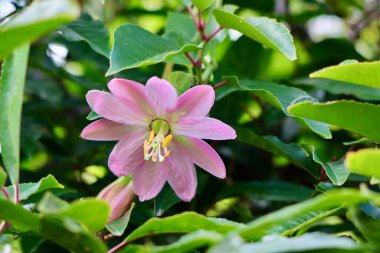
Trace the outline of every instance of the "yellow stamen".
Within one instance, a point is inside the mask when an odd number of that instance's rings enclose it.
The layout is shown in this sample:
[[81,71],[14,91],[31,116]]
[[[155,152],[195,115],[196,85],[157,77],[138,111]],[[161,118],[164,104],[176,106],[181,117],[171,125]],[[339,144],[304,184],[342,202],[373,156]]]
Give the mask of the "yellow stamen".
[[166,148],[173,138],[173,136],[174,135],[170,134],[169,135],[165,137],[162,145],[163,148]]
[[168,150],[165,155],[164,157],[166,157],[164,158],[168,157],[171,152],[171,150]]
[[154,132],[155,131],[151,130],[148,142],[148,145],[151,143],[154,137]]

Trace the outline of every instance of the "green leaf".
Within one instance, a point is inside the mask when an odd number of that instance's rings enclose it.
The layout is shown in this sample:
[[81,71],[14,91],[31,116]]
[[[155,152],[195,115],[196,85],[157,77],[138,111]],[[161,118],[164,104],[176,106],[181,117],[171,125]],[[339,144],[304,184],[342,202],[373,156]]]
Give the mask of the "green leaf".
[[166,212],[169,208],[178,203],[181,202],[181,201],[174,192],[172,188],[167,184],[166,184],[162,190],[157,196],[154,201],[154,208],[156,215],[156,216],[160,216]]
[[380,123],[380,106],[372,104],[353,101],[348,101],[345,100],[341,101],[336,101],[325,103],[319,103],[303,102],[295,105],[291,105],[288,109],[290,113],[296,116],[308,118],[313,120],[317,120],[332,125],[354,132],[371,139],[376,142],[380,142],[379,121]]
[[40,213],[45,214],[57,214],[69,208],[69,203],[60,199],[53,194],[49,192],[46,192],[40,202],[38,204],[37,209]]
[[203,230],[212,231],[224,234],[234,229],[244,227],[244,225],[226,220],[222,219],[214,218],[208,218],[202,215],[192,212],[185,212],[180,214],[165,218],[153,218],[149,220],[131,233],[126,237],[125,241],[129,243],[130,242],[144,237],[161,234],[172,233],[189,233],[194,232],[198,230]]
[[106,225],[106,227],[110,233],[116,236],[121,236],[125,231],[128,225],[130,218],[132,212],[135,205],[133,202],[130,208],[121,218]]
[[231,186],[223,188],[222,190],[218,195],[218,199],[226,198],[245,195],[255,199],[260,199],[270,201],[303,201],[309,198],[312,194],[312,189],[296,184],[286,182],[274,181],[268,181],[264,182],[256,182],[236,183]]
[[340,207],[345,207],[354,206],[364,202],[373,201],[380,205],[380,195],[374,192],[366,191],[361,192],[353,189],[335,189],[326,192],[318,197],[299,203],[286,207],[263,216],[247,224],[247,227],[241,228],[235,231],[236,233],[241,235],[248,240],[257,240],[266,235],[271,228],[287,222],[292,219],[295,219],[313,211],[314,212],[325,211]]
[[312,161],[308,156],[306,151],[297,145],[293,143],[288,144],[284,143],[275,136],[267,136],[261,137],[251,130],[246,128],[235,128],[237,135],[237,140],[248,144],[253,145],[266,150],[274,154],[284,157],[292,163],[299,167],[304,169],[316,178],[319,178],[319,169]]
[[182,41],[178,41],[178,43],[188,43],[194,41],[198,34],[198,31],[193,21],[190,16],[182,13],[174,12],[170,12],[167,18],[167,22],[165,26],[165,32],[163,36],[164,37],[169,39],[172,35],[173,34],[178,34],[180,35],[179,40],[183,40]]
[[162,246],[148,246],[132,245],[128,246],[120,251],[120,253],[143,252],[166,253],[189,252],[197,252],[196,249],[203,248],[214,244],[223,239],[222,235],[218,233],[210,231],[198,230],[196,232],[184,235],[179,239],[171,244]]
[[145,66],[162,62],[169,59],[174,56],[186,52],[195,51],[202,48],[194,44],[187,44],[179,46],[173,41],[163,38],[135,25],[127,24],[118,27],[115,31],[114,36],[114,44],[112,48],[110,60],[110,67],[106,74],[108,76],[119,72],[123,70]]
[[313,160],[322,166],[330,180],[336,185],[340,186],[340,185],[344,184],[350,174],[345,165],[343,160],[341,160],[330,162],[325,162],[321,160],[318,156],[314,147],[310,145],[306,145],[308,146],[304,146],[304,147],[308,152],[311,156]]
[[339,95],[344,94],[342,95],[354,96],[362,100],[369,100],[380,101],[380,89],[373,88],[354,84],[340,81],[326,79],[316,78],[302,78],[304,79],[299,79],[294,82],[295,85],[311,87],[324,90],[332,94]]
[[[311,74],[310,75],[311,78],[323,78],[340,81],[351,83],[364,86],[375,88],[380,88],[380,60],[375,62],[351,62],[325,68]],[[346,89],[343,85],[340,89]]]
[[280,234],[284,236],[291,235],[292,235],[297,232],[298,236],[301,233],[305,232],[312,224],[316,223],[325,218],[335,214],[340,210],[342,210],[343,209],[339,207],[330,210],[316,211],[311,211],[303,214],[293,219],[290,219],[285,222],[271,228],[266,232],[269,234]]
[[[4,165],[12,184],[17,184],[19,180],[19,169],[20,163],[19,159],[20,151],[20,134],[21,114],[23,98],[23,94],[29,50],[29,45],[24,45],[15,50],[12,55],[4,60],[2,67],[0,82],[0,106],[1,110],[0,117],[0,123],[1,129],[0,133],[1,153]],[[1,45],[9,45],[3,40],[3,36],[0,32],[1,41],[0,46],[0,53],[1,51]]]
[[357,243],[353,240],[347,237],[338,237],[334,235],[326,234],[316,232],[302,235],[294,238],[290,238],[282,237],[273,238],[260,242],[247,244],[240,246],[238,250],[233,252],[240,253],[256,252],[265,253],[272,253],[295,252],[305,252],[329,249],[333,250],[333,252],[364,252],[368,247]]
[[99,231],[104,228],[110,214],[110,207],[106,202],[102,200],[98,200],[94,198],[85,198],[87,199],[78,200],[72,203],[67,209],[60,213],[60,215],[72,218],[82,223],[95,232]]
[[2,26],[0,26],[0,35],[1,39],[0,48],[0,59],[8,55],[16,48],[21,46],[21,45],[35,40],[41,36],[55,29],[61,25],[74,20],[79,16],[80,12],[78,4],[73,0],[34,0],[32,4],[24,9],[17,15]]
[[349,152],[346,157],[346,165],[349,171],[350,171],[357,174],[373,177],[380,178],[380,150],[376,149],[362,149],[356,152]]
[[3,168],[0,166],[0,187],[4,186],[4,185],[6,181],[7,175]]
[[192,3],[202,11],[206,9],[211,6],[214,2],[216,0],[191,0]]
[[[36,183],[25,183],[19,184],[19,198],[20,200],[24,200],[28,199],[31,195],[48,190],[49,189],[57,189],[57,188],[61,189],[65,187],[59,183],[52,175],[49,175],[41,179]],[[14,194],[13,187],[6,187],[11,196]],[[0,192],[0,196],[2,196],[1,194]]]
[[70,41],[84,41],[89,44],[92,49],[97,52],[108,58],[110,53],[110,44],[109,33],[107,29],[102,22],[98,20],[94,20],[87,14],[82,14],[81,18],[67,25],[60,28],[61,31],[64,38]]
[[[292,116],[288,111],[288,107],[293,104],[295,104],[305,100],[310,101],[315,101],[315,99],[301,89],[273,83],[261,81],[242,80],[238,80],[235,76],[223,77],[228,83],[229,85],[236,86],[243,90],[251,91],[265,101],[276,107],[280,109],[288,116]],[[299,117],[295,117],[296,120],[308,127],[316,133],[324,138],[331,139],[331,133],[329,129],[328,125],[317,121],[306,119]]]
[[75,201],[70,204],[60,199],[54,195],[48,192],[44,196],[38,205],[39,212],[46,214],[53,214],[58,215],[62,217],[67,217],[75,220],[80,222],[93,231],[98,231],[102,229],[105,225],[109,216],[110,212],[110,207],[106,202],[102,200],[98,200],[94,198],[87,198]]
[[293,43],[293,39],[289,31],[283,24],[279,23],[275,20],[264,17],[249,17],[244,19],[232,13],[222,10],[218,9],[213,12],[218,23],[223,27],[233,29],[238,31],[250,38],[264,45],[281,53],[285,56],[290,60],[293,61],[297,59],[295,47]]
[[5,220],[7,221],[18,229],[22,231],[29,231],[27,230],[40,231],[41,227],[39,221],[39,217],[37,214],[33,214],[28,211],[21,206],[20,205],[16,205],[13,203],[9,201],[4,199],[0,199],[0,220]]
[[362,234],[366,239],[369,243],[370,242],[373,247],[379,250],[380,248],[380,235],[378,232],[380,228],[380,221],[366,214],[358,209],[359,208],[352,207],[349,211],[350,216],[355,226]]
[[92,111],[87,115],[86,119],[91,121],[94,120],[101,118],[101,116],[96,113],[97,112]]
[[175,72],[171,72],[168,78],[168,81],[174,86],[177,91],[178,95],[182,94],[183,93],[189,89],[190,87],[194,85],[195,81],[193,75],[191,74],[180,71],[173,71]]

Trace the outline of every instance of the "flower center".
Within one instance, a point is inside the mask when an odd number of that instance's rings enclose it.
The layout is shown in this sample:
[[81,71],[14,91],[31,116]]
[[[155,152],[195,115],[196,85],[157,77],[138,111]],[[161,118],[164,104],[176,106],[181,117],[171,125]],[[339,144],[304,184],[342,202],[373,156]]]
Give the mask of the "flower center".
[[169,144],[173,138],[173,136],[170,132],[170,128],[168,123],[164,120],[160,119],[157,119],[152,122],[150,135],[148,139],[144,141],[144,159],[148,161],[150,159],[154,162],[163,162],[168,155],[170,154],[171,150],[167,149]]

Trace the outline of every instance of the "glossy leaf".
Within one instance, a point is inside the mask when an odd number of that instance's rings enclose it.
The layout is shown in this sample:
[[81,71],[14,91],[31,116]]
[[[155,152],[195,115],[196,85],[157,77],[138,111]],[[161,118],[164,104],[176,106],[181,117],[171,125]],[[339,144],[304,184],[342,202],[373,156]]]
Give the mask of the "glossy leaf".
[[[52,175],[49,175],[41,179],[36,183],[23,183],[19,184],[19,191],[20,191],[19,195],[19,199],[21,200],[25,200],[27,199],[34,194],[39,193],[45,191],[49,189],[61,189],[65,187],[57,181]],[[13,187],[6,187],[11,196],[13,196]],[[0,196],[2,196],[1,194],[0,192]]]
[[316,212],[329,210],[340,207],[346,207],[358,205],[358,204],[370,201],[374,201],[378,204],[380,204],[380,195],[373,192],[362,192],[352,189],[338,189],[325,192],[324,194],[312,199],[286,207],[263,216],[247,224],[247,227],[235,231],[237,233],[250,240],[256,240],[267,234],[268,230],[273,227],[285,223],[289,220],[294,219],[312,211]]
[[266,253],[274,253],[297,252],[303,252],[332,249],[335,252],[362,252],[369,248],[359,244],[354,241],[354,240],[347,237],[338,237],[333,235],[320,233],[309,233],[293,238],[280,237],[274,238],[269,239],[261,242],[255,243],[246,244],[240,247],[234,252],[241,253],[255,252]]
[[73,219],[61,217],[56,215],[40,215],[34,214],[28,211],[21,206],[12,203],[6,200],[0,199],[0,219],[6,220],[18,229],[22,231],[31,231],[47,239],[52,241],[73,252],[83,252],[106,253],[106,247],[96,237],[80,224],[73,220]]
[[354,207],[353,207],[349,209],[350,218],[351,216],[353,222],[358,229],[366,239],[367,241],[371,243],[372,246],[378,250],[380,249],[380,235],[378,232],[380,228],[380,221],[366,214],[359,209]]
[[343,160],[341,160],[330,162],[325,162],[320,159],[316,152],[315,147],[308,145],[303,147],[309,152],[309,153],[313,160],[322,166],[330,180],[336,185],[340,186],[340,185],[344,184],[350,174],[345,165]]
[[362,149],[356,152],[349,152],[346,157],[346,165],[349,170],[354,173],[366,176],[380,178],[380,150],[376,149]]
[[[223,78],[228,82],[229,85],[236,86],[244,90],[251,91],[265,101],[276,107],[280,109],[288,116],[293,116],[288,112],[288,108],[290,105],[298,103],[302,101],[315,101],[315,99],[301,89],[273,83],[261,81],[239,80],[233,76]],[[300,117],[295,117],[295,119],[308,127],[316,133],[321,136],[325,138],[331,138],[331,133],[329,129],[328,125],[314,120],[305,119]]]
[[156,216],[160,216],[166,212],[169,208],[178,203],[182,201],[176,196],[176,195],[169,185],[167,184],[166,184],[159,194],[156,197],[154,203],[154,211],[155,209]]
[[106,227],[110,233],[116,236],[121,236],[125,231],[129,223],[130,217],[135,205],[133,202],[130,208],[120,219],[116,220],[111,223],[107,224]]
[[224,237],[220,234],[215,232],[209,231],[200,230],[193,233],[186,234],[176,241],[168,245],[158,246],[142,246],[132,245],[119,252],[141,252],[168,253],[187,252],[191,252],[197,249],[206,247],[214,244],[222,239]]
[[[374,88],[380,88],[380,61],[374,62],[356,62],[341,64],[325,68],[311,74],[310,75],[311,78],[324,78],[334,80],[341,81]],[[343,85],[342,89],[346,88]]]
[[168,81],[174,86],[177,91],[178,95],[182,94],[195,84],[195,81],[192,74],[190,74],[180,71],[173,71],[175,72],[171,72],[168,78]]
[[93,20],[88,14],[83,14],[81,18],[67,25],[60,28],[61,31],[64,38],[70,41],[84,41],[89,44],[92,49],[106,57],[109,58],[110,50],[110,44],[109,33],[107,29],[102,22],[98,20]]
[[293,39],[289,31],[283,24],[279,23],[275,20],[264,17],[249,17],[244,19],[232,13],[222,10],[218,9],[214,11],[214,15],[218,23],[223,27],[232,29],[236,30],[240,32],[246,36],[262,44],[281,53],[286,56],[289,60],[293,61],[297,59],[295,47],[293,43]]
[[309,198],[312,194],[312,189],[306,187],[301,185],[284,182],[276,181],[267,181],[263,182],[255,181],[254,182],[238,183],[228,187],[223,188],[221,192],[218,195],[218,199],[240,196],[247,196],[251,197],[255,199],[260,199],[270,201],[303,201]]
[[33,41],[39,37],[55,29],[61,25],[74,20],[79,16],[80,10],[76,0],[36,0],[4,25],[0,27],[0,35],[1,39],[0,48],[0,59],[8,55],[16,48],[25,43]]
[[201,48],[194,44],[186,44],[180,46],[174,42],[149,32],[146,30],[135,25],[127,24],[118,27],[115,31],[114,36],[114,44],[112,48],[110,60],[110,67],[106,74],[108,76],[119,72],[123,70],[139,67],[141,67],[162,62],[172,57],[181,53],[199,50]]
[[[1,152],[2,158],[10,180],[12,184],[17,184],[19,180],[19,172],[20,162],[19,158],[20,152],[20,136],[21,114],[23,98],[23,92],[24,88],[29,49],[29,45],[23,45],[15,50],[11,56],[5,59],[2,66],[0,82],[0,106],[1,110],[0,117],[0,123],[1,129],[0,134]],[[3,41],[0,45],[7,45]],[[0,33],[1,41],[3,37]]]
[[[303,102],[295,105],[291,105],[288,109],[290,113],[296,116],[308,118],[313,120],[317,120],[332,125],[354,132],[371,139],[376,142],[380,142],[379,121],[380,123],[380,106],[372,104],[353,101],[336,101],[325,103],[319,103]],[[356,120],[352,120],[354,114]]]
[[201,10],[203,11],[204,10],[211,6],[214,2],[216,0],[191,0],[192,3]]
[[235,128],[237,132],[237,140],[248,144],[253,145],[266,150],[272,153],[277,155],[282,156],[291,162],[299,167],[304,169],[316,178],[319,178],[319,169],[312,161],[308,156],[306,151],[297,145],[293,143],[288,144],[284,143],[275,136],[267,136],[261,137],[251,130],[246,128]]
[[6,181],[7,175],[6,173],[0,165],[0,187],[4,186],[4,185]]
[[149,220],[141,226],[135,230],[126,237],[126,242],[130,242],[141,238],[153,235],[171,233],[189,233],[194,232],[198,230],[203,230],[212,231],[224,234],[234,229],[244,227],[244,225],[223,219],[215,218],[208,218],[202,215],[196,213],[190,212],[185,212],[180,214],[165,218],[153,218]]
[[380,89],[359,85],[354,84],[346,82],[339,81],[319,78],[305,78],[303,79],[299,79],[294,82],[295,85],[303,86],[308,87],[312,87],[316,89],[321,89],[335,95],[341,95],[341,94],[350,96],[354,96],[362,100],[369,100],[380,101]]

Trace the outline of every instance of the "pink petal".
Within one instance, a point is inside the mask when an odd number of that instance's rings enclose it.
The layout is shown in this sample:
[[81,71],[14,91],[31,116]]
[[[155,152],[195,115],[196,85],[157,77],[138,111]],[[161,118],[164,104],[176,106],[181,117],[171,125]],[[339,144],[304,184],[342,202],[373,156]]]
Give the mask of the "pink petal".
[[226,169],[224,164],[222,160],[215,150],[207,143],[202,140],[190,137],[176,137],[176,145],[181,145],[183,149],[185,149],[187,154],[189,155],[193,162],[211,174],[217,177],[222,179],[226,177]]
[[180,146],[175,146],[172,151],[172,154],[167,158],[171,164],[168,168],[166,178],[178,197],[184,201],[189,202],[195,196],[197,185],[197,180],[195,168],[193,163],[191,159],[184,150],[181,149]]
[[135,193],[139,196],[140,201],[145,201],[154,198],[160,192],[164,185],[166,181],[165,174],[165,170],[167,167],[167,162],[160,163],[160,162],[145,161],[142,167],[135,170],[133,174],[133,185]]
[[136,131],[128,135],[117,143],[113,149],[109,157],[108,163],[109,169],[117,176],[123,176],[127,175],[134,170],[140,166],[141,166],[144,161],[143,142],[148,136],[148,132],[145,128],[144,130]]
[[168,82],[166,80],[157,78],[158,77],[153,77],[148,80],[146,87],[146,93],[151,105],[156,113],[155,117],[165,117],[168,111],[172,110],[175,108],[177,100],[177,93],[173,86]]
[[84,139],[91,140],[110,141],[119,140],[123,138],[127,135],[139,129],[138,127],[131,126],[119,123],[105,119],[100,119],[86,126],[82,132],[80,136]]
[[111,92],[115,95],[124,99],[132,103],[139,105],[147,114],[151,115],[152,111],[150,106],[146,97],[146,93],[145,89],[146,89],[144,85],[134,81],[125,79],[115,78],[108,83],[108,87]]
[[150,120],[144,112],[136,105],[132,104],[133,103],[128,104],[124,101],[122,101],[115,96],[109,93],[95,90],[92,90],[87,93],[86,98],[88,103],[93,110],[101,116],[107,119],[120,123],[133,125],[140,126],[148,126]]
[[181,135],[198,138],[199,139],[223,140],[230,139],[236,139],[236,134],[235,130],[226,124],[218,120],[213,118],[203,117],[187,117],[181,119],[177,122],[172,125],[172,130],[174,135]]
[[206,116],[209,112],[214,103],[215,97],[215,93],[213,88],[209,85],[199,85],[192,88],[187,91],[179,97],[177,103],[175,111],[175,117],[186,117],[190,116],[195,117],[201,117]]

